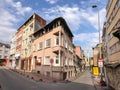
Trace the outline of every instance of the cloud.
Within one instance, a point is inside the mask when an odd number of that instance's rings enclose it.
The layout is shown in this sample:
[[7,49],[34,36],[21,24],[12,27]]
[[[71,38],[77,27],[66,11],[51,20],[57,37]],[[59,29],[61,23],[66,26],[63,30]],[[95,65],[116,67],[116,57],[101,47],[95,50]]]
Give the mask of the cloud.
[[23,7],[21,2],[17,1],[19,2],[15,2],[12,0],[6,0],[6,3],[9,3],[10,6],[16,9],[18,15],[19,14],[23,15],[27,12],[33,11],[32,10],[32,8],[30,7]]
[[57,0],[46,0],[44,1],[51,3],[49,4],[53,4],[59,1]]
[[23,15],[31,11],[31,8],[29,7],[23,7],[21,2],[14,2],[11,0],[0,0],[0,9],[1,7],[0,12],[3,12],[1,13],[0,14],[0,41],[9,42],[10,42],[12,36],[16,31],[18,27],[16,29],[17,24],[21,21],[21,17],[23,17]]
[[[73,5],[72,7],[67,5],[63,5],[65,6],[56,6],[49,9],[43,9],[43,12],[45,16],[44,17],[50,21],[57,17],[61,16],[64,17],[71,29],[73,31],[79,30],[80,25],[83,23],[85,23],[85,21],[88,21],[92,26],[98,30],[98,12],[94,12],[90,6],[90,8],[86,8],[86,10],[78,7],[77,5]],[[100,23],[102,26],[105,19],[105,13],[106,15],[105,10],[106,9],[101,9],[100,12],[100,19],[101,23]]]
[[[89,8],[86,10],[90,13],[87,13],[83,11],[82,15],[84,18],[88,18],[87,19],[91,24],[92,26],[98,30],[98,12],[94,12]],[[103,22],[104,24],[106,11],[103,7],[103,9],[99,10],[99,14],[100,24],[101,29],[103,26]]]
[[99,34],[100,33],[96,32],[94,33],[86,33],[74,34],[74,41],[77,41],[82,43],[83,42],[91,43],[91,45],[94,45],[92,43],[98,43],[99,37],[98,33]]
[[65,6],[59,6],[53,7],[49,9],[43,9],[44,14],[46,19],[48,19],[50,21],[57,17],[61,16],[64,17],[68,24],[72,30],[72,31],[80,29],[79,28],[79,26],[81,22],[80,18],[81,20],[80,15],[80,9],[76,6],[70,7],[67,5],[63,5]]
[[[80,45],[85,52],[85,54],[88,52],[86,52],[89,48],[90,53],[92,53],[92,47],[93,47],[97,46],[95,45],[99,43],[99,35],[98,34],[100,33],[96,32],[94,33],[86,33],[74,34],[74,44],[75,42],[79,42],[78,45]],[[92,54],[91,55],[92,57]]]

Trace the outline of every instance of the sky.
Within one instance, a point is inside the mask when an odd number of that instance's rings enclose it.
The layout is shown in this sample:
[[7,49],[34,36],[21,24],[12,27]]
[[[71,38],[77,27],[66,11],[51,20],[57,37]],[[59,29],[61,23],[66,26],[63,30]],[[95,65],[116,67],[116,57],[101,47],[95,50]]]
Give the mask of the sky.
[[[73,43],[77,46],[81,46],[85,53],[86,52],[89,50],[91,53],[92,51],[92,47],[93,47],[98,43],[99,43],[98,23],[98,11],[100,15],[100,25],[101,35],[102,33],[103,24],[105,21],[106,9],[105,11],[106,5],[108,0],[0,0],[0,41],[10,43],[11,38],[19,27],[34,13],[36,13],[46,20],[47,22],[48,23],[52,21],[54,19],[61,16],[65,19],[72,32],[74,36],[74,38]],[[92,8],[92,5],[96,5],[95,4],[99,7],[95,8]]]

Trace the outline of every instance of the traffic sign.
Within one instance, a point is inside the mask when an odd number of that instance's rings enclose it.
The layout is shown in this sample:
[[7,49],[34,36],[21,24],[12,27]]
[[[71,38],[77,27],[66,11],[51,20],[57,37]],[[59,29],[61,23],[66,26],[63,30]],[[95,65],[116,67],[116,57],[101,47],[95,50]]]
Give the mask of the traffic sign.
[[103,67],[103,62],[98,62],[98,66],[100,67]]
[[103,60],[104,59],[100,58],[99,57],[98,62],[103,62]]

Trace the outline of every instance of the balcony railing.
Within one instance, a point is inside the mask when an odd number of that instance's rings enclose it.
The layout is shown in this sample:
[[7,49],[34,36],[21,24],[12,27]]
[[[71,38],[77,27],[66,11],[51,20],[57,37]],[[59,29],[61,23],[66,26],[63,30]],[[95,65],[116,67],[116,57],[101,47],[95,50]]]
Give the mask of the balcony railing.
[[63,71],[63,67],[52,66],[52,71]]

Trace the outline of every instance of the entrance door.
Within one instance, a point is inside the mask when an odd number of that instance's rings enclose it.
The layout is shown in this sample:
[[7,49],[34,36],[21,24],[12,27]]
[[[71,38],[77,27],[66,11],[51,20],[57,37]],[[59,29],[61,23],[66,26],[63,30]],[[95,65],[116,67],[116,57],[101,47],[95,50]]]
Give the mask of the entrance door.
[[67,76],[67,72],[63,72],[63,80],[65,80]]

